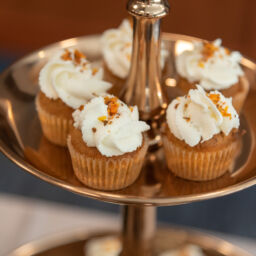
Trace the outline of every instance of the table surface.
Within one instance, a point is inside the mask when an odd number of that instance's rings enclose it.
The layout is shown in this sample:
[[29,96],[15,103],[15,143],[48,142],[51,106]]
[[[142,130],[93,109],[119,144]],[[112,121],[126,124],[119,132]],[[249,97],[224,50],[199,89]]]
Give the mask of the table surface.
[[[1,212],[0,225],[1,229],[0,236],[0,256],[4,255],[23,244],[29,242],[51,235],[78,230],[82,230],[91,231],[118,228],[120,223],[120,217],[113,214],[109,214],[98,211],[84,209],[77,207],[72,207],[60,204],[14,196],[11,196],[7,194],[0,194],[0,214]],[[210,234],[226,240],[242,248],[256,256],[256,242],[255,240],[229,235],[207,231]]]

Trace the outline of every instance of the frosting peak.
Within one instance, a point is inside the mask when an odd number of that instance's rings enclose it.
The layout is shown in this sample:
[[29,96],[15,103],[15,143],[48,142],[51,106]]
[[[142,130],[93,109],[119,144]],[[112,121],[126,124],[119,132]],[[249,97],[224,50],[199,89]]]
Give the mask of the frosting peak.
[[48,98],[55,99],[59,98],[67,105],[74,109],[85,103],[89,100],[94,97],[95,94],[99,95],[104,93],[111,88],[111,84],[102,80],[103,78],[103,69],[93,67],[84,54],[76,49],[65,49],[56,53],[40,71],[39,80],[39,84],[41,89]]
[[221,41],[222,40],[218,39],[211,43],[207,42],[194,42],[194,50],[185,51],[177,57],[176,62],[177,71],[179,75],[187,79],[190,83],[199,82],[202,87],[207,90],[215,89],[220,90],[228,88],[235,84],[239,81],[239,77],[244,74],[239,64],[241,60],[242,56],[239,52],[231,52],[226,48],[221,46]]
[[73,113],[74,123],[74,127],[81,129],[83,140],[90,147],[96,147],[102,155],[104,155],[108,157],[121,155],[130,152],[132,152],[142,145],[143,137],[142,133],[150,129],[150,127],[144,122],[139,120],[139,115],[137,107],[130,108],[117,98],[111,95],[104,96],[106,97],[101,96],[94,98],[85,105]]
[[222,132],[227,136],[233,128],[238,128],[240,123],[239,118],[237,113],[232,105],[232,98],[225,98],[219,91],[213,91],[209,93],[206,93],[201,86],[197,85],[197,89],[190,89],[188,96],[180,97],[172,101],[167,110],[167,123],[171,132],[179,139],[184,141],[191,147],[210,139],[216,134]]

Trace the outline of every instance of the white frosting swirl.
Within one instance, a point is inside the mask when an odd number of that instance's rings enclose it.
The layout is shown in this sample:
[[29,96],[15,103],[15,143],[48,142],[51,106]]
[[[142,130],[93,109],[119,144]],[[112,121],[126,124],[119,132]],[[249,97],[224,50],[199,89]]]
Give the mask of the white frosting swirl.
[[211,43],[198,42],[194,42],[194,49],[185,51],[176,57],[176,66],[178,74],[192,83],[197,81],[205,90],[220,90],[228,88],[235,84],[239,81],[239,77],[243,75],[243,71],[240,66],[239,63],[242,57],[240,53],[236,51],[231,53],[225,48],[221,46],[221,39],[218,39]]
[[[128,19],[124,19],[120,26],[116,29],[110,29],[104,32],[101,39],[102,43],[103,55],[104,61],[106,62],[107,66],[113,74],[123,79],[127,77],[129,72],[131,59],[132,50],[132,46],[133,30],[130,23]],[[164,49],[162,44],[160,64],[163,69],[168,52]]]
[[107,90],[111,88],[111,84],[103,80],[103,70],[101,69],[93,68],[86,58],[78,50],[72,49],[68,49],[66,50],[62,50],[56,53],[40,71],[39,80],[40,89],[48,98],[55,99],[59,98],[67,105],[74,109],[85,103],[89,100],[94,97],[95,94],[99,95],[106,92]]
[[81,129],[84,142],[90,147],[96,147],[102,155],[104,155],[108,157],[121,155],[125,153],[132,152],[142,145],[143,137],[142,133],[150,129],[149,125],[142,121],[139,121],[139,115],[137,107],[130,108],[125,104],[110,94],[107,99],[115,99],[116,109],[117,112],[114,115],[110,116],[109,111],[109,105],[105,103],[106,97],[101,96],[94,98],[88,103],[85,105],[83,110],[78,109],[73,113],[74,123],[74,127]]
[[180,97],[172,101],[167,110],[167,123],[172,134],[192,147],[198,144],[211,139],[216,134],[222,132],[227,136],[233,128],[238,128],[240,124],[238,115],[232,104],[232,98],[225,98],[219,91],[211,91],[208,95],[203,89],[203,88],[197,85],[197,89],[190,90],[188,96]]

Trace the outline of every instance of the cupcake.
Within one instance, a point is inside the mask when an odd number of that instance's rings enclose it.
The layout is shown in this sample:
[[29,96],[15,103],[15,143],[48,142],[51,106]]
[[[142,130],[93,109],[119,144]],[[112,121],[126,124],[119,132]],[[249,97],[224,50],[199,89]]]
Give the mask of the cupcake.
[[121,252],[122,248],[121,240],[117,237],[113,236],[108,236],[110,237],[98,237],[91,239],[90,240],[86,242],[85,249],[85,255],[88,256],[119,256]]
[[40,90],[36,98],[36,106],[44,135],[51,142],[58,145],[65,146],[66,144],[67,136],[72,125],[72,114],[74,110],[98,94],[104,93],[111,88],[111,84],[103,80],[103,70],[93,67],[82,53],[76,49],[67,49],[59,51],[55,54],[41,70],[39,76],[39,82]]
[[221,46],[221,40],[218,39],[211,43],[207,42],[194,42],[194,46],[193,50],[184,51],[184,52],[176,57],[176,67],[178,75],[178,81],[177,85],[185,95],[190,89],[194,89],[198,83],[207,91],[216,90],[220,91],[225,97],[233,97],[233,105],[239,114],[241,110],[249,89],[249,85],[244,78],[244,73],[239,63],[240,63],[242,57],[239,52],[230,52],[228,49]]
[[[132,46],[133,34],[132,23],[126,18],[117,29],[110,29],[104,32],[101,39],[102,45],[103,62],[104,74],[104,79],[109,82],[113,84],[112,88],[109,92],[119,97],[120,92],[124,86],[128,75],[131,63]],[[163,69],[168,52],[165,50],[162,44],[160,63]]]
[[164,128],[163,141],[164,149],[168,167],[176,176],[189,180],[200,181],[211,180],[221,176],[231,168],[238,151],[240,133],[238,129],[240,124],[239,117],[236,111],[232,105],[232,98],[226,98],[218,91],[205,92],[202,87],[197,85],[195,89],[191,89],[187,96],[180,97],[172,101],[168,107],[166,115],[167,123]]
[[199,246],[190,244],[186,244],[188,245],[184,245],[179,248],[174,249],[166,251],[158,255],[161,256],[205,256],[204,252],[203,251]]
[[148,146],[147,138],[144,132],[151,128],[144,122],[139,120],[139,116],[137,107],[129,107],[112,95],[95,97],[89,102],[81,107],[73,113],[74,122],[74,126],[68,138],[68,147],[71,155],[73,167],[76,176],[81,182],[90,187],[102,190],[117,190],[127,187],[135,181],[139,175]]

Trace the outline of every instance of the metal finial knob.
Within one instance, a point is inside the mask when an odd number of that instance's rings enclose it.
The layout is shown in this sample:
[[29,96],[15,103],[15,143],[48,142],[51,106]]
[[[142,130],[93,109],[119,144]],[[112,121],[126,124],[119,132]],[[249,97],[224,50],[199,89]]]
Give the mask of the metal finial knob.
[[140,16],[151,18],[161,18],[168,14],[169,10],[169,5],[168,1],[164,0],[130,0],[127,5],[127,9],[130,14]]
[[130,0],[127,5],[128,12],[133,16],[133,48],[130,71],[125,88],[121,95],[127,104],[133,105],[137,105],[139,109],[141,118],[144,120],[152,120],[160,114],[167,105],[166,95],[161,85],[160,76],[161,78],[159,52],[160,54],[160,18],[164,16],[168,13],[169,9],[168,0]]

